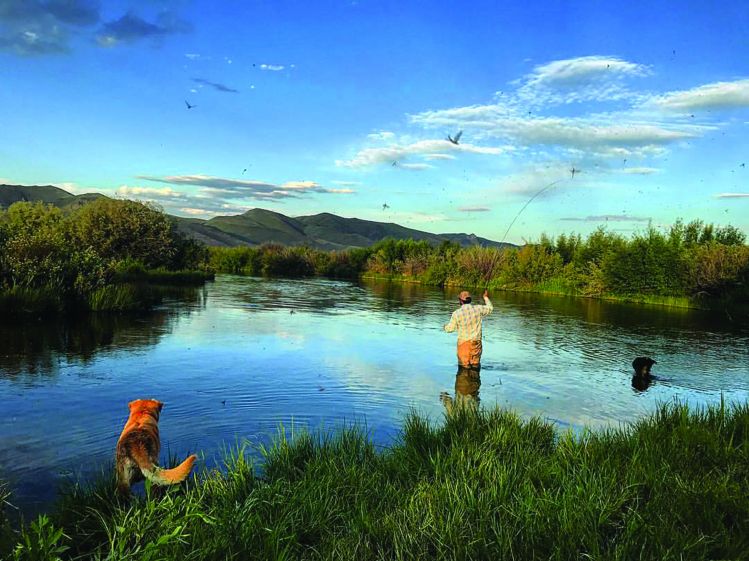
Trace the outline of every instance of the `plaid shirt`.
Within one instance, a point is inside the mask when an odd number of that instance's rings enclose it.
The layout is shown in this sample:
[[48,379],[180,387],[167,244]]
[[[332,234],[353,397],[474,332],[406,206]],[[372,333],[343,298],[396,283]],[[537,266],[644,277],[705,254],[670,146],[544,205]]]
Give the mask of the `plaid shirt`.
[[444,331],[449,332],[458,331],[458,343],[469,340],[473,340],[480,341],[482,337],[482,317],[490,314],[493,310],[493,306],[489,298],[484,298],[485,305],[463,304],[460,309],[453,312],[450,322],[444,326]]

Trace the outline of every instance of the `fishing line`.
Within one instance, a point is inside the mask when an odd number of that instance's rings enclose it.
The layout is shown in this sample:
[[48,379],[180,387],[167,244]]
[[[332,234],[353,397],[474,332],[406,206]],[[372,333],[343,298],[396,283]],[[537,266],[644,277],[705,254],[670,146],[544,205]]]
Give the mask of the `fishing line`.
[[[518,218],[531,202],[538,196],[555,185],[565,180],[565,178],[561,178],[546,185],[538,191],[529,199],[515,216],[506,230],[500,243],[504,243],[507,235]],[[496,262],[501,253],[498,249],[492,261],[491,266],[487,272],[487,278],[491,275],[496,264]],[[489,278],[485,279],[488,284]]]
[[508,227],[500,243],[503,243],[505,240],[507,235],[517,219],[522,213],[525,209],[535,198],[548,189],[560,182],[565,180],[564,179],[559,179],[545,186],[540,190],[533,195],[525,204],[516,215]]

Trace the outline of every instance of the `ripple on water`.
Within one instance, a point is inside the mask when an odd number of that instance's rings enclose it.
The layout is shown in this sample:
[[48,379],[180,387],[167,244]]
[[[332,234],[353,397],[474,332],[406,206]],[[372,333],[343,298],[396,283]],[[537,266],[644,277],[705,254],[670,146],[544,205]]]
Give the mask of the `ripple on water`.
[[[245,440],[267,444],[280,426],[316,429],[353,421],[365,422],[379,445],[395,439],[404,415],[413,408],[437,418],[444,412],[438,395],[465,391],[456,379],[454,335],[443,334],[442,327],[456,306],[454,290],[442,291],[413,285],[363,284],[316,279],[276,280],[220,276],[198,298],[185,303],[169,302],[152,314],[137,317],[87,318],[59,322],[4,325],[0,321],[0,402],[4,404],[0,438],[0,474],[11,481],[15,503],[31,509],[52,499],[54,485],[70,475],[88,477],[111,462],[117,437],[127,417],[127,402],[138,397],[156,397],[166,403],[160,420],[164,457],[200,451],[206,465],[215,465],[223,449]],[[538,415],[563,427],[618,425],[649,413],[657,403],[678,398],[696,405],[749,397],[749,330],[713,316],[576,299],[507,294],[494,295],[495,312],[485,320],[483,366],[478,391],[482,405],[500,404],[525,416]],[[656,358],[656,381],[643,393],[631,387],[631,360],[640,354]]]

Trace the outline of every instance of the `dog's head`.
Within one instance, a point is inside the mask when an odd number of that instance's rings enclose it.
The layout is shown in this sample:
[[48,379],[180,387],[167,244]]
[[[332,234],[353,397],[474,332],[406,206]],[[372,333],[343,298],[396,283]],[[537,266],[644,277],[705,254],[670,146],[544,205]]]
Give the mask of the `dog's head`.
[[652,365],[657,363],[656,361],[648,357],[637,357],[632,361],[632,366],[635,371],[635,376],[649,376]]
[[140,399],[129,402],[128,406],[131,414],[144,413],[149,414],[158,420],[161,411],[163,407],[163,403],[154,399]]

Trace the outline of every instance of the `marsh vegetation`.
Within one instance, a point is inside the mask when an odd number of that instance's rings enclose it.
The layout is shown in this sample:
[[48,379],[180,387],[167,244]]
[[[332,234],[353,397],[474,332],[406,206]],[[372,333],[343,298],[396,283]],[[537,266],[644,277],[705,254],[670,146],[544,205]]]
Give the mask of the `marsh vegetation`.
[[620,428],[571,434],[537,418],[523,420],[515,414],[497,409],[457,409],[436,425],[414,413],[406,419],[398,443],[386,449],[377,449],[361,426],[349,425],[334,433],[282,433],[263,451],[263,465],[255,465],[241,448],[227,454],[224,469],[209,470],[159,499],[147,488],[145,497],[124,505],[115,499],[113,480],[107,470],[95,484],[69,487],[50,515],[25,525],[16,537],[15,559],[53,559],[56,550],[62,559],[459,559],[467,558],[568,559],[740,559],[749,552],[749,505],[744,492],[749,482],[749,407],[724,405],[695,411],[681,405],[663,406],[651,416]]

